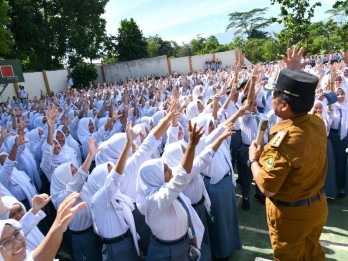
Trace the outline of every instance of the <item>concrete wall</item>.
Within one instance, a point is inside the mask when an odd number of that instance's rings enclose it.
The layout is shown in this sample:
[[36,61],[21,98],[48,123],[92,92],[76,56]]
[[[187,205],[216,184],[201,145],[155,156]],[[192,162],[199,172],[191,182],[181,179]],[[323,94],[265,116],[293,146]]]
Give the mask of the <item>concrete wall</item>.
[[169,60],[171,64],[172,73],[174,73],[176,72],[180,74],[185,74],[189,72],[190,72],[189,61],[189,57],[181,57],[179,58],[171,59]]
[[[16,95],[15,89],[13,84],[8,84],[4,91],[0,97],[0,102],[6,102],[8,97],[10,97],[11,100],[13,96],[17,96]],[[0,93],[3,89],[3,87],[0,87]]]
[[[48,82],[50,90],[54,92],[54,93],[63,92],[66,90],[67,86],[67,80],[68,70],[57,70],[55,71],[46,71]],[[46,93],[46,89],[44,89],[45,94]]]
[[94,67],[97,69],[98,77],[96,80],[96,82],[101,83],[104,81],[103,78],[102,72],[103,68],[101,64],[100,66],[99,64]]
[[192,61],[192,66],[194,70],[198,72],[204,70],[204,66],[207,60],[210,60],[214,57],[213,56],[212,54],[203,54],[205,55],[201,55],[193,56],[191,57]]
[[165,56],[160,56],[158,57],[150,58],[112,64],[104,65],[105,79],[107,81],[112,81],[114,82],[122,80],[125,81],[131,78],[137,78],[142,77],[146,75],[157,76],[165,76],[168,74],[168,70],[167,57]]
[[25,82],[19,83],[19,84],[24,86],[24,88],[29,95],[29,99],[34,98],[32,97],[36,96],[39,98],[40,98],[41,90],[45,93],[46,93],[46,87],[43,74],[42,72],[35,72],[31,73],[26,73],[22,74],[24,75]]

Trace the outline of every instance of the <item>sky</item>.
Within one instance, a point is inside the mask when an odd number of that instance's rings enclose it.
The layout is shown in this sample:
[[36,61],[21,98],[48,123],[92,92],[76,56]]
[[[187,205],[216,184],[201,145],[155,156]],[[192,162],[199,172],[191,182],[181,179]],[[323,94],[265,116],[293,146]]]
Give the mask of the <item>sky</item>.
[[[228,22],[228,14],[235,12],[245,12],[257,8],[269,7],[269,17],[279,15],[279,6],[274,6],[270,5],[270,0],[167,0],[108,0],[103,17],[107,22],[106,29],[108,34],[116,35],[121,20],[133,18],[145,37],[157,35],[164,40],[174,40],[180,45],[186,43],[200,35],[205,38],[215,34],[221,44],[226,44],[232,41],[234,35],[233,30],[225,31]],[[332,8],[335,0],[315,0],[322,3],[322,6],[316,8],[315,15],[313,22],[319,21],[328,17],[325,11]],[[269,31],[279,31],[281,28],[279,24],[275,24],[266,29]]]

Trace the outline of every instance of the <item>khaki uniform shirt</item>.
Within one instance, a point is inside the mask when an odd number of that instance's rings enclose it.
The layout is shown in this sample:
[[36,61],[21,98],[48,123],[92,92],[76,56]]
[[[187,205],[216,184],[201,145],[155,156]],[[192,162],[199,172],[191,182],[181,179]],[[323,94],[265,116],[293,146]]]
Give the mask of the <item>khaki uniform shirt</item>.
[[275,135],[271,141],[266,145],[260,159],[261,171],[257,179],[259,183],[266,190],[275,194],[272,198],[282,201],[291,202],[309,198],[317,194],[324,185],[327,165],[326,149],[327,143],[327,139],[324,121],[320,117],[313,115],[308,114],[299,117],[282,121],[272,127],[270,131],[270,135]]

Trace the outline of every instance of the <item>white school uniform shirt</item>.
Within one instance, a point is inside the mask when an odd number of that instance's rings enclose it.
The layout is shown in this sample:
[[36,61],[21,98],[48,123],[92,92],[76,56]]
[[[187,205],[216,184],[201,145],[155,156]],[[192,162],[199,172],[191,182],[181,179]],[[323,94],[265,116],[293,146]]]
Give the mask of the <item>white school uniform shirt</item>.
[[32,205],[32,197],[38,194],[35,188],[32,184],[30,179],[25,172],[18,170],[15,166],[16,162],[11,160],[7,157],[5,161],[3,166],[0,167],[0,171],[1,173],[0,177],[0,181],[8,190],[14,197],[20,201],[27,199],[30,205]]
[[[247,114],[237,119],[240,123],[242,140],[243,144],[250,145],[252,141],[256,139],[258,131],[258,125],[262,117],[266,117],[265,115],[260,113],[255,113],[257,114]],[[263,144],[266,144],[268,141],[268,137],[267,132],[268,134],[268,128],[263,138]],[[257,118],[259,119],[257,121],[256,117]]]
[[103,238],[112,238],[117,237],[127,232],[128,228],[131,232],[136,249],[139,255],[138,240],[138,236],[136,232],[134,220],[132,212],[134,209],[134,205],[131,198],[121,193],[119,188],[120,186],[120,180],[124,177],[113,170],[109,174],[108,169],[108,165],[113,166],[113,162],[107,162],[97,166],[92,172],[87,183],[88,193],[92,196],[90,204],[94,223],[93,223],[96,233]]
[[[214,151],[210,145],[206,149],[202,151],[199,155],[194,158],[191,174],[191,180],[188,187],[184,191],[183,189],[183,194],[189,198],[192,204],[199,202],[202,198],[203,195],[205,199],[205,206],[209,214],[211,204],[209,196],[206,190],[202,176],[200,174],[209,164],[214,154]],[[180,164],[184,154],[182,147],[186,148],[188,146],[181,141],[170,144],[166,147],[162,156],[165,163],[171,168],[173,168]]]
[[187,208],[196,234],[198,247],[200,247],[204,231],[204,227],[195,210],[192,208],[191,203],[187,197],[181,193],[189,184],[191,177],[181,165],[173,170],[174,175],[168,183],[165,183],[164,176],[164,164],[163,159],[153,159],[144,163],[140,169],[137,184],[137,205],[140,212],[145,215],[145,221],[149,226],[153,235],[162,240],[176,240],[185,235],[188,231],[189,225],[188,218],[188,214],[182,205],[177,199],[178,195],[184,201]]
[[162,141],[162,139],[157,140],[152,131],[145,139],[137,150],[127,161],[125,167],[124,176],[120,184],[120,191],[124,194],[130,197],[135,203],[136,193],[136,184],[138,172],[141,165],[146,161],[150,159],[153,152],[157,150]]
[[[75,205],[80,203],[84,201],[88,203],[89,201],[89,195],[87,190],[84,186],[89,175],[83,171],[81,167],[78,170],[76,174],[72,177],[71,168],[71,162],[60,165],[57,167],[52,176],[51,185],[51,190],[52,202],[57,210],[59,206],[65,199],[68,196],[73,192],[79,192],[80,196],[76,201]],[[81,231],[91,227],[93,223],[91,211],[88,205],[77,213],[69,225],[69,229],[76,231]]]

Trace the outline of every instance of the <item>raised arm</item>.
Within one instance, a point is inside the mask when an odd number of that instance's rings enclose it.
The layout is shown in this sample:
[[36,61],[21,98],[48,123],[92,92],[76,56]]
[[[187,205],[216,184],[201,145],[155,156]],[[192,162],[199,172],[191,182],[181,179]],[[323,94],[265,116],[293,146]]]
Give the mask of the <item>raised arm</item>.
[[195,149],[198,143],[204,132],[203,127],[202,125],[197,131],[197,126],[196,122],[193,127],[191,122],[190,120],[188,129],[189,135],[189,142],[186,150],[182,160],[180,164],[185,169],[187,173],[191,173],[195,153]]
[[116,172],[121,175],[124,173],[125,168],[128,157],[129,151],[131,148],[134,141],[138,136],[140,134],[141,130],[137,133],[134,132],[131,125],[131,121],[127,121],[126,131],[127,141],[121,153],[119,158],[116,163],[114,167],[115,172]]
[[86,202],[82,202],[77,205],[73,207],[80,195],[79,193],[73,192],[61,203],[58,209],[56,218],[44,240],[40,244],[33,252],[32,250],[32,256],[35,261],[42,261],[53,260],[59,249],[63,236],[64,232],[66,231],[69,224],[79,210],[85,207],[87,204]]
[[81,167],[84,172],[87,173],[89,172],[89,169],[93,160],[95,156],[99,151],[99,150],[96,146],[96,139],[94,138],[90,138],[88,142],[88,147],[89,151],[85,160]]

